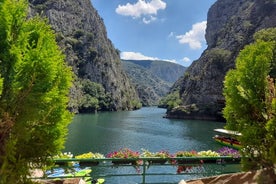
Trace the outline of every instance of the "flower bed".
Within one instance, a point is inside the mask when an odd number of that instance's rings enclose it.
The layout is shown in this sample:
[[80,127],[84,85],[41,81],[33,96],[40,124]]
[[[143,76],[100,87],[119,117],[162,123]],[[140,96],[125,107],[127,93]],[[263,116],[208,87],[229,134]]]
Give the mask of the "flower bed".
[[[139,165],[139,161],[137,160],[130,160],[133,159],[139,158],[140,154],[141,153],[132,150],[128,148],[123,148],[117,151],[112,152],[108,154],[107,153],[107,158],[116,158],[121,159],[117,161],[115,160],[111,162],[114,164],[126,164]],[[120,160],[122,159],[127,159],[125,160]]]
[[80,167],[81,166],[94,166],[99,164],[99,161],[87,160],[88,159],[98,159],[105,158],[103,154],[97,153],[87,152],[89,153],[85,153],[80,155],[75,156],[76,159],[82,159],[84,160],[79,160]]
[[[120,149],[117,151],[111,152],[105,156],[103,154],[90,152],[82,154],[75,156],[74,158],[79,159],[94,159],[111,158],[115,159],[118,158],[118,160],[124,159],[129,160],[139,160],[139,158],[152,158],[155,160],[159,158],[165,160],[170,160],[176,158],[181,158],[185,159],[190,160],[194,158],[198,159],[198,157],[208,158],[224,156],[229,156],[235,158],[240,158],[239,150],[238,152],[237,150],[227,147],[223,147],[217,151],[207,150],[209,151],[179,151],[174,154],[171,154],[167,151],[163,150],[156,152],[151,152],[145,149],[142,149],[142,152],[134,151],[128,148],[124,148]],[[74,155],[69,152],[67,153],[62,153],[52,158],[60,160],[64,159],[68,159],[73,158],[73,156]]]
[[[171,154],[167,151],[162,150],[157,152],[151,152],[145,149],[142,149],[142,152],[134,151],[128,148],[123,148],[116,151],[110,153],[105,156],[103,154],[90,152],[75,156],[76,159],[79,159],[80,166],[92,166],[100,163],[96,160],[92,159],[113,158],[112,163],[115,165],[131,165],[135,167],[138,172],[139,170],[139,166],[143,164],[142,160],[146,160],[148,166],[152,164],[164,164],[168,162],[178,166],[178,172],[185,171],[185,172],[192,168],[200,167],[203,163],[225,163],[225,159],[224,156],[230,156],[230,161],[228,157],[227,160],[232,163],[236,163],[240,162],[240,156],[239,151],[228,147],[223,147],[217,151],[207,150],[209,151],[179,151],[174,154]],[[64,153],[54,157],[59,163],[56,162],[56,164],[63,165],[62,159],[68,159],[74,156],[70,153]]]
[[157,152],[151,152],[147,150],[143,149],[142,148],[142,152],[140,156],[142,158],[153,158],[150,160],[148,160],[148,164],[164,164],[168,161],[171,161],[171,158],[174,156],[172,155],[167,151],[162,150]]
[[232,148],[227,147],[223,147],[216,152],[221,156],[232,156],[234,158],[240,158],[241,156],[238,150],[236,150]]

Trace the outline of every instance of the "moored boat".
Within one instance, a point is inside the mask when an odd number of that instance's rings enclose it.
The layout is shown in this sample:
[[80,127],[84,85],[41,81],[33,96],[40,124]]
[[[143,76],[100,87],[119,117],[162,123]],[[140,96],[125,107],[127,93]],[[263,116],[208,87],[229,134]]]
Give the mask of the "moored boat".
[[218,134],[213,137],[214,140],[219,143],[225,146],[231,147],[236,149],[240,149],[241,148],[241,144],[240,143],[237,139],[238,136],[241,136],[241,133],[234,131],[223,129],[214,129],[214,131],[218,133]]

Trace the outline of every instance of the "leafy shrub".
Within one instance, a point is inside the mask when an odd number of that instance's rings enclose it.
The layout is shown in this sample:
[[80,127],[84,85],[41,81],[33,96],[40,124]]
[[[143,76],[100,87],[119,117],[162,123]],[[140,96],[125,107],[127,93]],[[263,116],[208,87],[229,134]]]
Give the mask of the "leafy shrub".
[[168,94],[168,95],[161,99],[158,106],[160,107],[167,108],[169,110],[173,109],[175,107],[179,106],[181,104],[181,100],[179,95],[179,91],[175,91],[173,92]]

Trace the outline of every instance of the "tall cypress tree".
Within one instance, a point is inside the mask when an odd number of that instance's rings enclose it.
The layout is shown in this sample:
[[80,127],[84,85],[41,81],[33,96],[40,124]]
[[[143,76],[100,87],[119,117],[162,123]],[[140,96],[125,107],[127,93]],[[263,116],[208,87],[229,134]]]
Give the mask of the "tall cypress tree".
[[236,68],[228,72],[225,78],[224,89],[224,94],[226,101],[226,106],[224,109],[223,114],[227,121],[226,128],[238,131],[242,133],[240,140],[243,147],[241,151],[244,157],[243,162],[244,169],[255,169],[268,168],[272,169],[272,174],[275,166],[276,142],[276,109],[275,104],[276,100],[275,81],[275,75],[276,33],[276,28],[265,29],[255,34],[256,41],[254,43],[247,46],[241,51],[236,61]]
[[58,153],[63,147],[64,140],[67,132],[67,125],[71,121],[72,115],[67,109],[67,104],[69,99],[68,94],[72,79],[72,71],[66,64],[63,56],[55,40],[55,35],[53,31],[46,21],[38,17],[27,19],[28,1],[24,0],[0,0],[0,77],[1,75],[0,96],[0,183],[26,183],[31,182],[28,178],[31,167],[42,167],[48,164],[47,159],[51,156]]

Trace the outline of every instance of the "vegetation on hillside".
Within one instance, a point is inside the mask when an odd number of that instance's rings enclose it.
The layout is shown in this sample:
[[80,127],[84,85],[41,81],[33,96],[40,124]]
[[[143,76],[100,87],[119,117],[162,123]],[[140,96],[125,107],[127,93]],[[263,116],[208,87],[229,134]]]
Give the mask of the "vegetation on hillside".
[[224,116],[227,121],[227,128],[229,129],[238,131],[242,133],[240,140],[243,147],[241,153],[244,155],[243,162],[244,169],[259,169],[263,168],[272,169],[272,174],[276,163],[276,93],[275,88],[276,38],[276,28],[272,28],[263,30],[255,34],[255,43],[248,45],[240,52],[236,62],[236,69],[230,70],[226,76],[224,86],[224,93],[226,101],[226,106],[223,111]]
[[172,110],[174,108],[180,105],[181,103],[180,95],[179,94],[179,90],[177,90],[175,91],[170,93],[164,97],[159,101],[158,107],[167,108],[168,110]]
[[94,112],[100,110],[105,111],[103,110],[108,110],[111,103],[112,99],[110,94],[105,92],[105,90],[101,84],[93,82],[87,79],[83,79],[81,83],[81,88],[84,93],[84,95],[82,95],[82,98],[80,102],[81,104],[79,112]]
[[122,60],[123,63],[131,63],[135,65],[136,66],[140,66],[156,76],[166,82],[171,84],[175,82],[180,76],[182,76],[186,69],[187,68],[177,63],[169,62],[170,61],[156,60]]
[[[154,73],[149,69],[138,64],[140,61],[136,61],[136,63],[131,61],[127,61],[123,60],[122,63],[123,68],[134,85],[137,92],[140,100],[143,106],[148,106],[157,105],[160,98],[164,96],[169,90],[172,84],[169,83],[160,78]],[[147,63],[146,61],[144,62],[140,62],[143,64]],[[152,61],[148,61],[148,63],[152,63]],[[159,65],[162,65],[161,61]]]
[[55,40],[55,36],[51,28],[46,21],[36,17],[27,20],[28,6],[28,0],[0,0],[0,38],[1,42],[0,47],[0,76],[1,74],[0,97],[0,184],[15,183],[31,183],[29,176],[30,174],[30,169],[44,167],[50,164],[48,160],[50,156],[57,154],[63,147],[64,141],[67,131],[67,125],[71,121],[72,115],[67,109],[69,99],[68,95],[72,79],[72,73],[71,68],[66,65],[64,61],[64,56],[59,49]]

